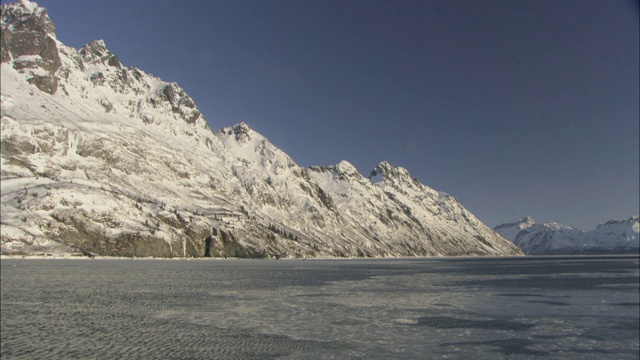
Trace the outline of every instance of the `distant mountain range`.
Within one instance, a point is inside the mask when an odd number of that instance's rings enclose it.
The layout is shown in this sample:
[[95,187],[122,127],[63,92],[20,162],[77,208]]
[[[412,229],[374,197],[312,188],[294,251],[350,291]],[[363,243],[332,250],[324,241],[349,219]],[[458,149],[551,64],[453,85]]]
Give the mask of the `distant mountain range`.
[[494,227],[495,231],[518,246],[528,255],[579,254],[619,254],[632,253],[636,254],[640,251],[639,216],[633,216],[625,220],[612,220],[597,226],[594,230],[584,231],[557,223],[538,223],[529,216],[516,222],[504,224]]
[[382,161],[365,177],[347,161],[334,165],[303,168],[270,141],[243,123],[213,133],[192,98],[175,83],[168,83],[137,68],[124,66],[100,39],[77,50],[60,43],[45,9],[28,0],[1,6],[1,128],[1,249],[3,254],[36,254],[43,253],[124,256],[189,257],[285,257],[523,255],[522,251],[481,222],[450,195],[431,189],[412,177],[407,170]]

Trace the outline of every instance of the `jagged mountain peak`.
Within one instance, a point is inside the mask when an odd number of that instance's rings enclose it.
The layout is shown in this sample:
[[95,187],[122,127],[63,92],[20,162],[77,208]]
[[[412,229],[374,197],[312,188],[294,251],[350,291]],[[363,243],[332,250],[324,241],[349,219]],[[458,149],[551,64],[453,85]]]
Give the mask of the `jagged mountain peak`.
[[626,224],[637,227],[640,217],[637,215],[635,215],[623,220],[613,219],[606,222],[597,226],[596,229],[603,228],[611,226],[625,225]]
[[62,65],[55,36],[55,26],[48,16],[46,10],[29,1],[21,1],[16,3],[2,6],[2,12],[0,16],[1,34],[0,63],[12,62],[15,69],[29,75],[28,80],[42,91],[52,94],[57,90],[58,81],[54,74]]
[[28,13],[33,13],[38,6],[36,2],[28,0],[18,0],[13,3],[9,4],[3,4],[2,7],[5,8],[16,9],[20,9],[27,12]]
[[[242,143],[246,143],[252,140],[252,135],[258,134],[250,128],[245,122],[241,122],[231,127],[226,127],[219,132],[229,135],[233,135],[236,141]],[[264,137],[260,135],[260,138],[264,138]]]
[[23,2],[3,6],[2,21],[2,63],[10,65],[17,73],[3,72],[3,80],[10,78],[23,79],[44,93],[54,95],[60,91],[78,103],[93,102],[89,107],[101,109],[110,114],[122,114],[127,116],[117,116],[120,120],[128,118],[132,121],[141,121],[148,125],[172,127],[174,132],[192,132],[175,128],[176,124],[171,119],[179,119],[198,128],[209,130],[208,125],[192,98],[178,84],[165,82],[134,67],[125,68],[118,59],[107,47],[104,40],[95,40],[77,50],[66,46],[54,38],[51,34],[55,27],[44,10],[29,2]]
[[253,131],[250,127],[249,125],[244,122],[241,122],[231,127],[233,130],[238,133],[248,133],[249,131]]
[[15,32],[30,32],[34,31],[50,35],[55,38],[55,33],[56,27],[50,19],[45,8],[39,7],[37,3],[26,0],[20,0],[14,3],[2,5],[2,16],[0,22],[3,28],[8,28]]
[[361,181],[365,179],[359,172],[355,166],[346,160],[342,160],[337,164],[333,164],[322,166],[313,166],[309,167],[309,170],[319,173],[332,173],[332,178],[341,181],[350,182],[353,180],[357,181]]
[[215,134],[231,145],[230,141],[241,146],[246,146],[253,143],[262,144],[257,146],[275,147],[266,137],[254,130],[245,122],[241,122],[229,127],[225,127],[217,131]]
[[109,51],[103,39],[99,39],[91,42],[83,47],[78,51],[85,61],[91,63],[100,63],[105,64],[119,68],[123,67],[119,60],[117,56]]
[[279,163],[284,164],[288,167],[293,167],[298,168],[298,166],[289,155],[285,153],[270,141],[270,140],[260,133],[254,130],[244,121],[230,127],[226,127],[219,130],[214,134],[226,145],[228,150],[238,158],[250,162],[266,164]]
[[521,230],[526,229],[538,224],[536,220],[529,216],[525,216],[525,217],[515,222],[501,224],[495,227],[495,229],[507,229],[512,228]]
[[407,169],[403,167],[396,167],[391,164],[387,161],[382,161],[374,167],[369,176],[370,179],[375,178],[381,175],[383,178],[392,179],[411,179],[411,175]]
[[244,122],[232,126],[223,128],[215,133],[225,146],[227,151],[232,155],[237,165],[234,169],[237,175],[243,174],[243,181],[250,181],[244,176],[261,176],[266,174],[256,175],[260,172],[266,172],[268,178],[274,179],[273,177],[281,178],[291,173],[301,174],[301,170],[291,157],[269,141],[266,137],[254,130]]
[[387,175],[392,173],[394,169],[394,168],[390,163],[385,160],[383,160],[373,168],[373,169],[370,176],[374,177],[380,175]]
[[105,41],[102,39],[98,39],[92,41],[84,46],[83,48],[87,48],[95,50],[99,52],[104,52],[108,51]]
[[344,159],[337,164],[335,166],[335,171],[340,174],[342,175],[350,178],[355,176],[359,177],[363,177],[362,176],[354,165]]
[[575,228],[575,227],[562,224],[563,223],[553,222],[545,222],[547,223],[538,224],[534,224],[543,226],[548,229],[555,230],[569,230],[582,231],[580,230]]

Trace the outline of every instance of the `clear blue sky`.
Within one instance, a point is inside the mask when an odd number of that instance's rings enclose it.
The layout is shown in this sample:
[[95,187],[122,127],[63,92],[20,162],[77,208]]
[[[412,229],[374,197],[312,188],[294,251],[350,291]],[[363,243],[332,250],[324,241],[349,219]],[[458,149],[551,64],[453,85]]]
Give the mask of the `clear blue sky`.
[[516,220],[528,214],[539,221],[556,221],[588,230],[611,218],[626,218],[639,212],[639,17],[637,0],[443,0],[429,1],[317,0],[133,1],[41,0],[58,29],[58,39],[75,48],[101,37],[126,66],[135,66],[167,81],[175,81],[191,95],[214,130],[243,121],[291,155],[300,166],[323,165],[348,160],[366,175],[381,159],[406,168],[428,186],[451,194],[489,226]]

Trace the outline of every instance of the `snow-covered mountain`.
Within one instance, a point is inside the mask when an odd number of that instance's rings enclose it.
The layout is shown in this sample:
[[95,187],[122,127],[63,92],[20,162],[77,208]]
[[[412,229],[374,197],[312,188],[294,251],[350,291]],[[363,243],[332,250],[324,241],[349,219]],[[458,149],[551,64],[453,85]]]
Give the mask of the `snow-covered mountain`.
[[628,253],[638,253],[640,246],[640,238],[639,233],[640,229],[638,216],[633,216],[628,219],[620,221],[614,220],[598,225],[596,229],[586,232],[575,228],[556,223],[538,223],[530,217],[526,217],[518,222],[503,224],[495,227],[494,230],[507,239],[512,241],[527,254],[532,255],[571,254],[605,254]]
[[100,39],[78,49],[65,46],[55,37],[55,27],[44,9],[26,0],[2,6],[1,101],[1,224],[2,254],[77,253],[123,256],[195,257],[208,256],[266,257],[476,255],[521,255],[522,251],[476,219],[451,196],[436,191],[412,179],[408,171],[381,161],[367,179],[346,161],[333,166],[300,168],[294,160],[244,123],[213,133],[192,99],[176,83],[167,83],[134,67],[125,67]]

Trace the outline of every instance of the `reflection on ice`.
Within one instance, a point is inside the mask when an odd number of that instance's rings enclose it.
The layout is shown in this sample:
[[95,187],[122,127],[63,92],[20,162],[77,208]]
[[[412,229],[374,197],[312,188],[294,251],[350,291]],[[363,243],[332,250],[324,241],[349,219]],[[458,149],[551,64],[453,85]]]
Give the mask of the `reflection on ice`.
[[506,320],[499,320],[495,319],[485,320],[475,320],[445,316],[424,316],[418,318],[417,324],[420,325],[444,329],[485,329],[502,330],[523,331],[531,328],[535,325],[525,323]]
[[[460,346],[478,348],[479,351],[499,352],[503,355],[533,355],[537,356],[550,354],[552,352],[533,349],[530,347],[540,343],[524,338],[507,338],[509,339],[477,341],[465,342],[445,343],[441,346],[458,347],[462,347]],[[491,349],[485,350],[483,347],[488,347]]]

